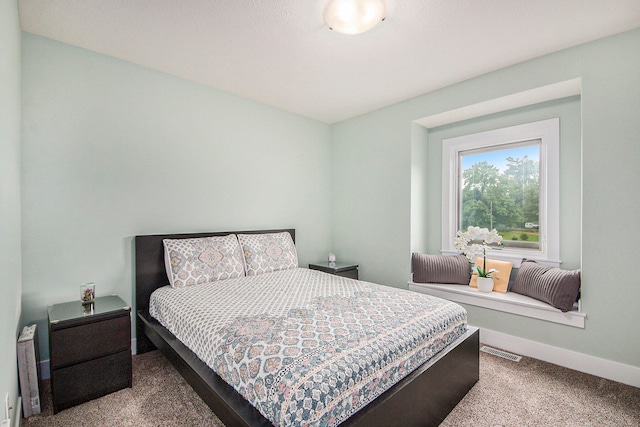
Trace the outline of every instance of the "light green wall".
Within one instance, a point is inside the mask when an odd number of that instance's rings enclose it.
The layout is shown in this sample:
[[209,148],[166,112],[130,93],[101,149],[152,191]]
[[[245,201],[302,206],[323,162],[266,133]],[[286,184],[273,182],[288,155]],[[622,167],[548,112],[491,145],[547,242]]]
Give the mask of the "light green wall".
[[[1,0],[0,5],[0,270],[2,274],[0,281],[0,364],[0,390],[2,413],[4,419],[4,394],[9,393],[11,405],[17,409],[18,389],[16,359],[16,339],[20,331],[21,265],[20,210],[20,56],[21,36],[18,15],[17,0]],[[9,414],[15,419],[17,410]]]
[[403,118],[403,106],[379,111],[334,125],[333,132],[333,249],[338,259],[359,263],[360,279],[402,287],[408,281],[409,243],[410,228],[411,162],[411,123]]
[[[441,180],[438,159],[416,159],[411,156],[431,155],[432,147],[423,148],[425,134],[412,121],[444,112],[559,82],[581,78],[582,207],[574,206],[581,199],[562,187],[561,216],[567,219],[582,214],[581,231],[571,224],[562,233],[562,257],[568,269],[580,265],[582,269],[582,308],[588,314],[585,330],[468,306],[470,324],[633,366],[640,366],[640,328],[636,327],[635,313],[640,296],[636,267],[637,246],[640,236],[637,225],[640,200],[635,189],[640,181],[640,119],[640,31],[636,30],[559,52],[494,72],[334,125],[333,130],[333,248],[342,258],[360,262],[363,279],[405,288],[410,276],[410,254],[412,249],[425,247],[433,253],[439,250],[441,201],[428,180]],[[427,204],[412,202],[412,176],[426,179],[422,184],[428,188]],[[410,215],[426,211],[427,225]],[[536,115],[534,110],[525,109],[515,114]],[[425,232],[428,236],[412,236],[412,229]],[[499,115],[490,120],[500,121],[509,115]],[[576,122],[575,113],[569,113],[568,119]],[[569,150],[579,152],[573,144]]]
[[[301,266],[325,257],[330,245],[331,130],[328,125],[106,56],[26,33],[23,34],[22,187],[23,310],[25,319],[46,326],[46,305],[77,299],[82,282],[95,281],[97,296],[115,293],[132,303],[133,281],[133,236],[139,234],[295,227]],[[48,359],[47,339],[41,339],[42,359]]]

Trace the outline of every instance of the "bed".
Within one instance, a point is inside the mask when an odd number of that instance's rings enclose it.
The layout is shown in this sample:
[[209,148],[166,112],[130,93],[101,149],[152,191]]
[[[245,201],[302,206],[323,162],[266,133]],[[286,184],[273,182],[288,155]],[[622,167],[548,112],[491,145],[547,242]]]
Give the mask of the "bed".
[[[137,337],[137,354],[158,348],[223,422],[227,426],[303,425],[313,420],[313,425],[369,426],[382,425],[438,425],[478,380],[478,330],[466,326],[466,317],[461,321],[455,304],[422,299],[416,294],[291,266],[284,271],[254,271],[253,277],[230,277],[226,280],[178,289],[169,286],[163,241],[186,242],[190,239],[218,236],[239,235],[249,239],[284,233],[294,242],[295,229],[240,232],[223,232],[135,236]],[[394,304],[414,310],[411,323],[396,325],[395,332],[377,331],[388,341],[371,356],[357,343],[366,341],[347,337],[376,335],[352,330],[376,321],[378,299],[396,299]],[[390,350],[404,333],[412,343],[421,326],[412,323],[430,321],[422,312],[429,311],[433,310],[451,319],[432,342],[424,344],[403,359],[382,369],[379,360],[394,352]],[[283,358],[269,357],[271,376],[265,360],[255,365],[263,368],[251,370],[252,357],[263,357],[254,350],[282,343],[282,336],[307,337],[311,347],[300,354],[300,344],[280,350],[299,352]],[[221,333],[211,338],[217,345],[207,342],[198,346],[184,331],[189,324],[195,324],[209,315],[198,310],[214,305],[217,300],[232,313],[197,325],[195,335],[208,328]],[[346,384],[344,372],[353,373],[353,367],[364,359],[377,361],[376,368],[362,368],[386,374],[363,385],[361,376]],[[344,336],[328,337],[324,343],[312,332],[317,324],[329,325],[327,315],[341,324],[331,330]],[[351,393],[337,406],[321,414],[318,402],[333,401],[330,393],[340,394]],[[276,314],[261,318],[260,299],[267,305],[277,305]],[[233,295],[241,297],[247,312],[232,312]],[[185,300],[187,317],[171,312],[180,300]],[[339,374],[341,392],[325,389],[327,384],[335,384]],[[325,370],[305,371],[305,365],[323,365]],[[357,321],[346,305],[353,304],[361,321]],[[240,318],[254,321],[250,326],[237,322]],[[312,396],[316,399],[311,413],[308,404]],[[269,300],[279,289],[283,289],[283,295]],[[299,399],[288,391],[292,388],[298,391]],[[290,302],[284,296],[295,293]],[[265,384],[270,387],[271,393],[265,393]],[[170,303],[164,307],[159,303],[164,300]],[[417,304],[428,304],[423,311]],[[308,294],[322,288],[319,294]],[[275,401],[280,407],[270,408]],[[260,335],[260,342],[255,341],[256,334]],[[244,255],[250,252],[243,245]],[[247,275],[251,267],[247,261]]]

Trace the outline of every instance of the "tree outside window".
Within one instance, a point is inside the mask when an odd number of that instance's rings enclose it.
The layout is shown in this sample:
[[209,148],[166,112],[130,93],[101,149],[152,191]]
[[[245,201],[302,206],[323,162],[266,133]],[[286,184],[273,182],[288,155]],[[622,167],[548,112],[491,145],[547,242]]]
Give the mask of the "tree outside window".
[[489,149],[459,151],[459,161],[461,174],[459,222],[462,230],[473,225],[490,229],[496,228],[504,239],[503,244],[509,247],[539,249],[540,217],[540,139],[503,145]]

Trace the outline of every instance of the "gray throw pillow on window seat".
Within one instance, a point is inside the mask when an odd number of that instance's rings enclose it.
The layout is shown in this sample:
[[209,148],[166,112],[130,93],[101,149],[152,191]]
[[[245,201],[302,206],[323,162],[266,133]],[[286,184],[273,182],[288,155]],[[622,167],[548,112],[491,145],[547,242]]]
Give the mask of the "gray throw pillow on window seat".
[[470,265],[465,255],[449,256],[412,253],[412,260],[413,282],[418,283],[431,283],[468,285],[471,277],[470,272]]
[[559,268],[552,267],[539,264],[532,260],[524,260],[519,269],[511,291],[517,293],[545,302],[565,312],[572,310],[574,302],[576,302],[580,291],[580,270],[563,270]]

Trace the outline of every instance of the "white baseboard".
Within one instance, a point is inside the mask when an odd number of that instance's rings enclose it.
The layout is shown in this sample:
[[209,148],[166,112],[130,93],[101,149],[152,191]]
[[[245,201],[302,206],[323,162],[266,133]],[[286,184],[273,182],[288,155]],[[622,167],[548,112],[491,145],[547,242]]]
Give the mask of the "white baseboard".
[[515,353],[558,365],[589,374],[636,387],[640,388],[640,368],[568,350],[483,328],[480,328],[480,341],[485,344]]

